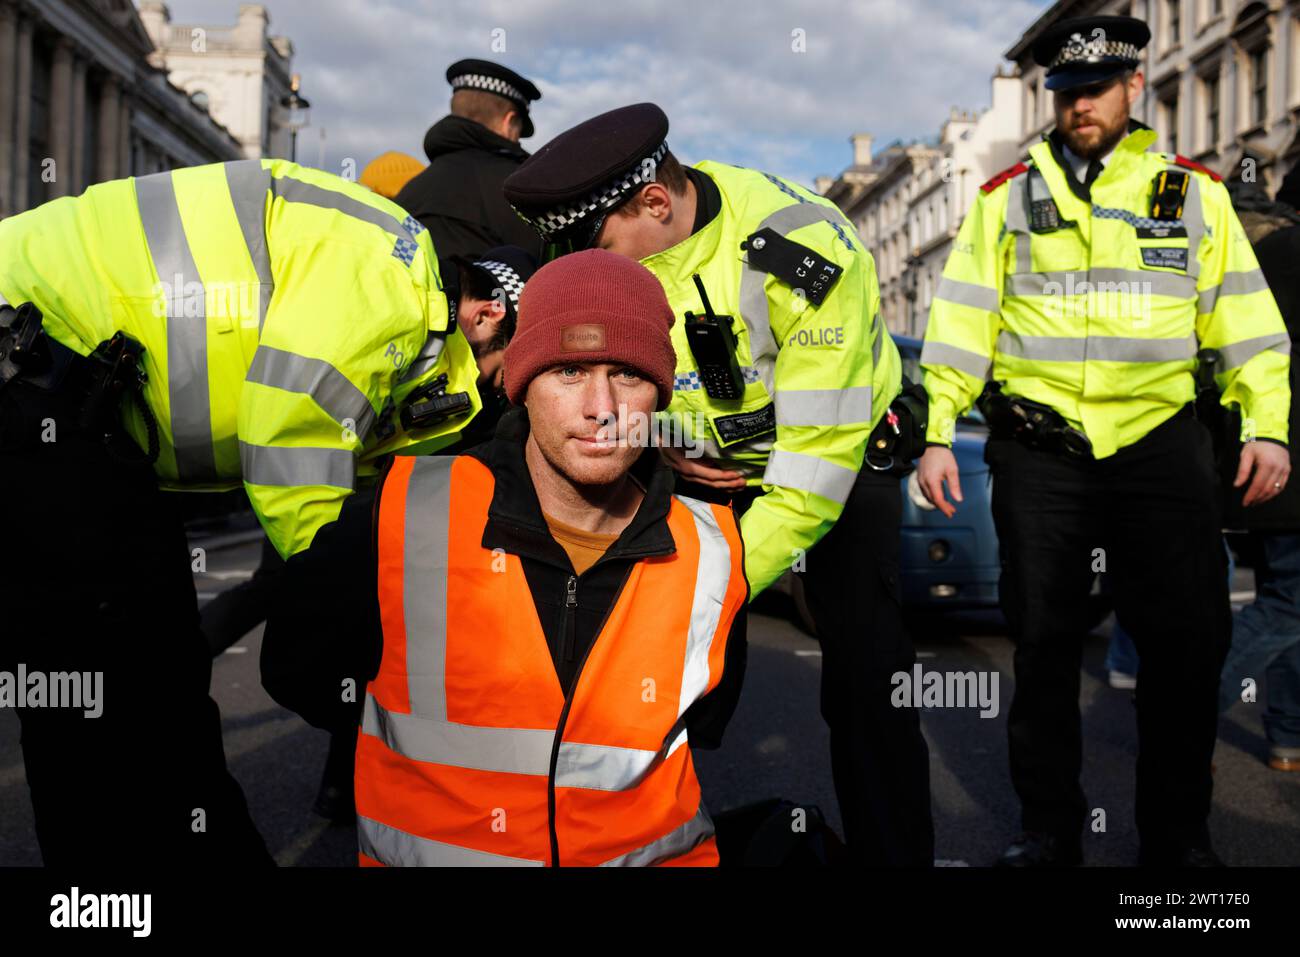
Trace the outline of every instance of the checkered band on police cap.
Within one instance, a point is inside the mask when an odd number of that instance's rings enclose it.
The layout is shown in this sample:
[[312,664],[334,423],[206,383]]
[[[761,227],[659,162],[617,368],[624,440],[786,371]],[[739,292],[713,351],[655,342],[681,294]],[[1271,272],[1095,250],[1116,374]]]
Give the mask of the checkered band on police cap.
[[525,282],[514,269],[505,263],[493,260],[476,260],[473,265],[489,272],[508,298],[513,308],[517,311],[520,295],[524,287]]
[[[638,161],[627,173],[595,190],[585,198],[532,215],[525,214],[516,208],[516,212],[547,240],[556,235],[565,232],[594,213],[608,211],[618,205],[630,192],[654,180],[655,170],[668,152],[668,144],[665,139],[649,156]],[[651,168],[646,170],[647,162]]]
[[1139,46],[1133,43],[1115,40],[1086,39],[1079,33],[1074,33],[1062,47],[1051,63],[1049,68],[1078,63],[1100,63],[1110,59],[1118,59],[1137,61],[1139,57]]
[[478,74],[468,73],[456,76],[450,82],[453,89],[469,88],[483,90],[506,98],[522,104],[528,104],[528,98],[518,89],[509,83],[499,78]]

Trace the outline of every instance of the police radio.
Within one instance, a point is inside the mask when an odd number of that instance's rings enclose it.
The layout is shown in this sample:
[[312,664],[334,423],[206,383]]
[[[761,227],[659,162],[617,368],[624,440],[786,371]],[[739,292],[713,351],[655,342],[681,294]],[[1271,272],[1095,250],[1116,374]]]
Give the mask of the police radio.
[[685,315],[685,331],[689,347],[706,394],[712,399],[733,400],[741,398],[744,390],[744,382],[736,356],[737,342],[733,329],[734,319],[730,316],[719,316],[714,313],[700,277],[695,273],[693,280],[700,294],[704,309],[703,316],[688,311]]

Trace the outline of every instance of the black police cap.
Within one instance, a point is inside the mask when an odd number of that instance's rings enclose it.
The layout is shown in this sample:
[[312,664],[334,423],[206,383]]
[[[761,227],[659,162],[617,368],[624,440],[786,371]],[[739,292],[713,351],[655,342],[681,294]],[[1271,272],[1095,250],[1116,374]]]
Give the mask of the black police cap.
[[669,124],[666,114],[654,103],[642,103],[616,109],[590,119],[558,135],[530,157],[504,181],[504,195],[521,217],[531,224],[547,242],[570,238],[578,248],[586,248],[594,239],[607,214],[645,184],[654,180],[657,167],[669,150],[666,140]]
[[1140,62],[1140,52],[1150,40],[1150,28],[1142,21],[1128,16],[1095,16],[1071,18],[1059,21],[1047,29],[1033,45],[1032,54],[1037,65],[1048,67],[1045,85],[1048,90],[1062,90],[1103,82],[1137,66]]
[[493,248],[475,257],[450,257],[455,261],[471,269],[479,270],[491,283],[494,289],[501,289],[505,296],[504,304],[508,315],[512,321],[516,319],[520,295],[526,283],[537,269],[537,262],[531,254],[519,247],[507,245]]
[[465,89],[483,90],[504,97],[518,106],[523,126],[521,136],[526,137],[533,135],[534,129],[529,113],[529,103],[541,99],[541,94],[535,85],[516,72],[499,64],[479,59],[463,59],[451,65],[446,72],[446,78],[454,90]]

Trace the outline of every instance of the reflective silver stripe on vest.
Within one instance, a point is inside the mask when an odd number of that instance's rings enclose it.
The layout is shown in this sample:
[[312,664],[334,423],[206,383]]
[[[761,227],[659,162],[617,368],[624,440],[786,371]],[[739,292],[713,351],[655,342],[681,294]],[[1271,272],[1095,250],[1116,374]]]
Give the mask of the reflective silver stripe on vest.
[[695,815],[689,820],[664,836],[637,849],[604,862],[599,866],[606,867],[622,867],[651,866],[685,854],[712,836],[714,831],[712,822],[701,801]]
[[398,382],[404,383],[417,378],[433,368],[436,364],[444,348],[447,333],[430,332],[423,347],[407,368],[399,377]]
[[883,349],[883,345],[885,338],[889,334],[881,318],[880,313],[877,313],[873,320],[874,338],[872,347],[873,365],[873,373],[875,367],[879,365],[880,359]]
[[957,280],[943,276],[934,297],[948,302],[996,313],[1000,312],[1000,296],[998,290],[977,284]]
[[1030,199],[1029,176],[1026,176],[1023,188],[1017,189],[1014,184],[1008,190],[1006,214],[1004,220],[1004,229],[1012,235],[1016,261],[1014,273],[1024,274],[1032,272],[1031,241],[1027,212]]
[[387,710],[367,692],[363,713],[362,732],[380,739],[391,750],[411,760],[502,773],[548,776],[554,740],[554,730],[505,728],[462,724]]
[[1185,274],[1100,267],[1089,270],[1066,270],[1041,273],[1011,274],[1005,277],[1006,295],[1011,296],[1059,296],[1116,294],[1134,296],[1148,293],[1182,299],[1190,299],[1196,295],[1196,281]]
[[924,339],[920,360],[923,365],[933,365],[950,367],[981,380],[986,379],[992,362],[991,358],[968,350],[945,343],[928,339]]
[[171,431],[179,480],[200,482],[217,477],[212,435],[207,356],[206,293],[185,234],[171,172],[135,178],[137,202],[149,250],[163,290],[170,289],[172,294],[166,298],[167,336],[167,381]]
[[774,450],[767,463],[762,482],[766,485],[780,486],[816,494],[842,505],[846,502],[857,476],[856,472],[817,457],[778,449]]
[[350,450],[325,448],[256,445],[240,441],[239,448],[244,482],[257,485],[289,487],[308,486],[327,486],[352,489],[355,483],[355,456]]
[[860,423],[870,423],[872,412],[872,386],[861,386],[838,389],[816,390],[778,390],[774,395],[777,426],[837,426]]
[[699,556],[679,702],[679,719],[690,704],[704,693],[709,681],[709,652],[720,621],[732,566],[730,546],[708,503],[684,496],[675,496],[693,515],[699,546]]
[[257,349],[246,377],[247,381],[290,392],[308,395],[333,419],[342,426],[351,423],[348,427],[364,440],[375,420],[375,413],[368,399],[347,377],[328,362],[261,345]]
[[406,501],[403,564],[403,605],[406,634],[406,664],[410,710],[412,715],[443,721],[447,719],[445,686],[446,622],[450,510],[450,473],[455,456],[416,456],[409,480]]
[[1201,291],[1198,298],[1198,313],[1205,314],[1212,313],[1220,296],[1245,295],[1270,289],[1262,270],[1257,268],[1249,271],[1228,272],[1223,275],[1220,284]]
[[258,330],[260,335],[273,289],[273,281],[265,225],[265,210],[272,178],[270,171],[263,168],[260,160],[244,160],[224,164],[229,189],[239,225],[260,284],[258,290]]
[[494,866],[541,867],[546,862],[503,856],[424,838],[358,815],[356,819],[360,852],[387,866],[411,866],[490,867]]
[[1231,369],[1242,365],[1258,354],[1271,350],[1287,355],[1291,354],[1291,340],[1286,332],[1255,337],[1219,347],[1219,351],[1223,360],[1223,369]]
[[997,351],[1002,355],[1033,360],[1081,362],[1086,361],[1149,362],[1183,361],[1194,358],[1198,347],[1195,335],[1177,339],[1152,339],[1121,337],[1068,337],[1028,336],[1004,330],[998,337]]
[[353,218],[367,222],[414,243],[414,238],[401,219],[358,200],[339,191],[326,189],[291,177],[272,178],[272,189],[275,195],[288,201],[302,203],[336,211]]

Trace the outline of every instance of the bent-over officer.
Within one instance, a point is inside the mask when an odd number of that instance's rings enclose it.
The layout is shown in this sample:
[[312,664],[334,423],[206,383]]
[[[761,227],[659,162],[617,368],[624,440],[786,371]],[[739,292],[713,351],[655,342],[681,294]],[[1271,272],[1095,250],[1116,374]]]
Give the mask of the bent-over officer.
[[[872,467],[864,466],[864,451],[900,391],[901,361],[880,315],[875,263],[832,203],[776,176],[711,161],[684,168],[668,149],[668,118],[658,106],[643,103],[607,112],[565,132],[542,148],[505,182],[506,197],[556,252],[598,247],[640,260],[662,283],[679,321],[672,330],[677,366],[668,423],[683,430],[704,456],[690,459],[682,448],[663,449],[684,480],[735,494],[746,549],[745,569],[754,596],[792,567],[805,572],[806,590],[823,649],[822,712],[830,728],[833,772],[849,849],[863,863],[928,866],[934,861],[926,747],[915,712],[890,706],[890,675],[912,668],[915,653],[901,626],[898,586],[900,491],[892,457],[882,452]],[[907,456],[886,424],[882,448]]]
[[1289,336],[1218,175],[1183,157],[1151,150],[1157,134],[1129,117],[1143,86],[1138,54],[1151,36],[1145,23],[1125,16],[1064,19],[1042,35],[1032,51],[1054,93],[1056,127],[1017,164],[986,183],[961,227],[933,304],[922,356],[930,402],[929,440],[917,477],[927,497],[951,517],[943,486],[961,502],[951,443],[953,422],[978,396],[992,433],[985,450],[993,478],[993,512],[1002,551],[1001,601],[1015,644],[1015,694],[1008,721],[1011,774],[1023,808],[1023,830],[998,863],[1016,866],[1079,864],[1088,806],[1081,788],[1080,667],[1090,588],[1099,571],[1111,578],[1117,614],[1139,647],[1137,817],[1143,864],[1215,865],[1208,827],[1218,679],[1232,629],[1210,434],[1192,412],[1197,372],[1222,390],[1221,403],[1241,406],[1247,442],[1236,484],[1250,481],[1246,504],[1270,499],[1287,482]]

